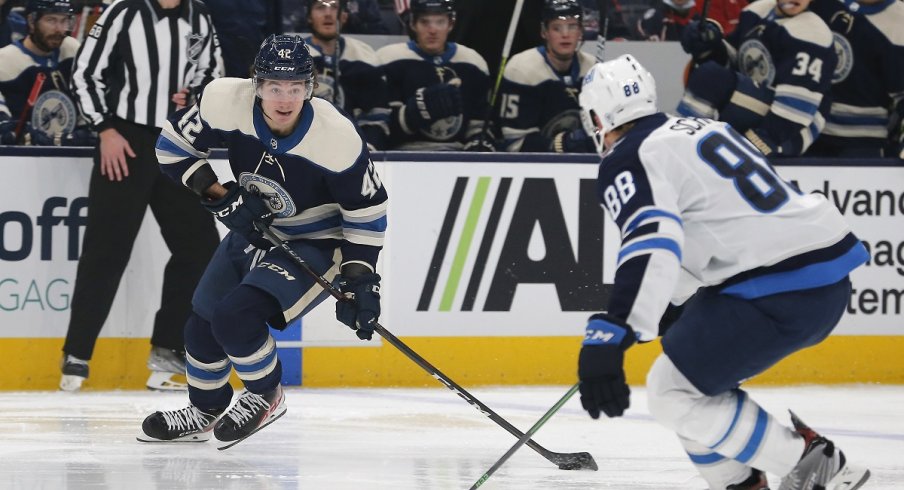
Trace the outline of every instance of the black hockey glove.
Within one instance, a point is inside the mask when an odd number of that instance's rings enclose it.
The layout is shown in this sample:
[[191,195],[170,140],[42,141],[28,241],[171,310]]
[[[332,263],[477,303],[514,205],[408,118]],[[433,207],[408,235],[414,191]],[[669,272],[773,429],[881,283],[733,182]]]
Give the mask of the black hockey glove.
[[594,153],[596,149],[592,138],[588,136],[584,129],[579,128],[568,132],[561,132],[555,135],[553,138],[550,150],[559,153]]
[[43,131],[30,128],[25,139],[25,144],[37,146],[96,146],[98,141],[98,137],[96,132],[86,127],[81,128],[76,128],[71,132],[57,134],[53,136],[48,135]]
[[273,213],[261,197],[247,190],[233,181],[224,184],[228,192],[223,198],[216,200],[201,199],[202,204],[221,222],[232,231],[241,235],[251,244],[266,251],[274,246],[255,228],[255,223],[270,225],[274,218]]
[[435,122],[444,118],[462,114],[462,100],[460,91],[457,86],[448,84],[438,84],[418,89],[412,97],[405,104],[403,116],[411,131],[425,129]]
[[340,275],[337,285],[340,290],[350,301],[336,301],[336,319],[354,330],[360,340],[371,340],[381,312],[380,297],[380,282],[381,278],[377,273],[367,272],[352,278],[348,278]]
[[764,130],[758,129],[750,129],[745,132],[744,136],[765,156],[774,156],[783,154],[781,146],[774,141]]
[[495,152],[496,148],[488,134],[485,138],[480,132],[469,139],[464,145],[463,150],[469,152]]
[[0,144],[7,145],[13,145],[17,144],[15,129],[17,124],[15,120],[10,119],[10,117],[4,113],[0,113]]
[[680,43],[685,52],[689,53],[695,58],[700,57],[717,48],[721,42],[723,37],[723,30],[721,26],[717,21],[710,19],[704,21],[694,20],[688,23],[681,35]]
[[586,329],[585,336],[579,357],[579,370],[581,401],[583,407],[593,419],[598,419],[601,411],[609,417],[620,417],[629,406],[630,389],[626,383],[623,365],[624,361],[624,351],[636,342],[634,331],[626,323],[601,313],[590,317]]

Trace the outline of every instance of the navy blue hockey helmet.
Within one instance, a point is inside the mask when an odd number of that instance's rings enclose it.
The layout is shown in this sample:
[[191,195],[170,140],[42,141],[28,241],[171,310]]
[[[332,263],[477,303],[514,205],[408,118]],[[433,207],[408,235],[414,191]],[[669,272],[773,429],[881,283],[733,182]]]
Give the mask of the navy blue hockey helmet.
[[410,12],[414,19],[421,15],[428,14],[445,14],[449,15],[450,19],[454,21],[456,17],[455,5],[454,0],[412,0],[410,4]]
[[270,35],[262,44],[255,59],[254,67],[253,82],[257,95],[263,99],[269,98],[261,93],[261,84],[262,80],[299,81],[305,82],[306,90],[303,98],[308,101],[313,93],[314,71],[313,59],[301,36],[295,35]]
[[25,9],[26,16],[33,14],[37,14],[38,17],[43,14],[52,13],[58,13],[72,15],[73,13],[72,5],[70,0],[28,0]]
[[542,19],[543,25],[547,25],[549,21],[559,19],[568,19],[572,18],[576,19],[580,22],[583,16],[583,9],[577,0],[544,0],[544,4],[542,12]]

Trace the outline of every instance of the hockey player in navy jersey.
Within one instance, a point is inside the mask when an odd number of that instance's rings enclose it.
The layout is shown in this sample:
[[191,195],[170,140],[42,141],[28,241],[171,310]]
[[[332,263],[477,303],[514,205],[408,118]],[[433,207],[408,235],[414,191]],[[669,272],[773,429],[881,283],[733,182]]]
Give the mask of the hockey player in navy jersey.
[[0,144],[66,145],[88,146],[96,144],[96,135],[81,118],[72,99],[69,86],[74,56],[79,47],[78,41],[68,35],[72,27],[72,8],[69,0],[29,0],[25,10],[28,26],[28,36],[21,41],[16,41],[0,50]]
[[682,34],[681,44],[699,66],[690,74],[686,91],[677,109],[680,115],[705,117],[727,122],[753,142],[765,154],[796,156],[806,151],[823,129],[829,105],[828,95],[836,62],[831,33],[823,21],[807,8],[811,0],[761,0],[751,4],[742,11],[737,28],[723,41],[720,25],[710,19],[691,22]]
[[582,21],[583,10],[577,0],[545,0],[542,16],[541,33],[545,45],[516,54],[506,65],[500,88],[499,118],[504,148],[508,151],[573,153],[594,152],[593,142],[581,126],[578,96],[583,77],[594,63],[594,57],[580,51],[583,36]]
[[475,50],[447,40],[455,22],[454,0],[412,0],[410,4],[410,28],[414,39],[405,43],[387,45],[376,51],[387,77],[391,110],[390,129],[391,147],[402,150],[448,150],[493,151],[495,147],[482,135],[488,106],[489,75],[485,60]]
[[349,16],[347,0],[307,0],[308,21],[313,35],[305,39],[311,50],[317,75],[317,82],[314,95],[330,101],[354,117],[372,149],[385,150],[389,134],[389,122],[388,91],[385,78],[374,50],[364,42],[340,35],[340,31]]
[[840,449],[792,415],[793,428],[786,427],[756,403],[739,385],[796,351],[817,344],[829,335],[845,311],[851,292],[850,272],[868,260],[868,253],[835,207],[819,194],[804,194],[779,176],[761,152],[725,123],[694,117],[671,117],[657,110],[654,78],[633,58],[626,55],[594,67],[584,80],[580,101],[587,132],[595,134],[603,158],[599,168],[598,191],[600,201],[621,232],[622,241],[608,311],[590,316],[579,358],[581,402],[592,418],[621,416],[630,403],[623,365],[625,351],[637,342],[650,342],[659,336],[661,320],[681,313],[662,335],[663,353],[656,359],[647,376],[648,409],[655,420],[676,433],[694,465],[712,489],[767,489],[766,472],[782,477],[778,490],[802,489],[851,490],[863,485],[870,472],[850,465]]
[[[256,226],[269,225],[319,274],[336,279],[341,291],[354,296],[357,302],[337,304],[337,318],[354,329],[361,340],[370,340],[380,313],[379,275],[374,271],[386,227],[387,194],[353,122],[325,100],[312,98],[314,74],[312,57],[300,36],[270,36],[262,45],[255,62],[253,79],[222,78],[208,84],[199,103],[176,114],[164,127],[156,147],[162,171],[200,194],[202,204],[230,229],[204,273],[193,298],[193,312],[184,329],[190,406],[181,410],[156,412],[145,419],[139,441],[205,441],[213,435],[220,441],[239,441],[275,420],[287,410],[280,385],[281,367],[267,324],[279,329],[307,312],[329,295],[313,279],[262,236]],[[236,182],[220,183],[207,160],[212,146],[225,146]],[[228,412],[233,391],[228,382],[233,367],[246,387]]]
[[807,155],[834,157],[880,157],[885,155],[904,158],[904,145],[899,144],[897,131],[891,135],[895,143],[890,152],[884,152],[889,136],[890,122],[904,114],[904,35],[900,32],[904,22],[904,3],[890,0],[860,0],[856,2],[842,2],[838,0],[814,0],[809,8],[824,20],[833,32],[835,51],[838,55],[838,62],[832,78],[832,102],[824,129]]

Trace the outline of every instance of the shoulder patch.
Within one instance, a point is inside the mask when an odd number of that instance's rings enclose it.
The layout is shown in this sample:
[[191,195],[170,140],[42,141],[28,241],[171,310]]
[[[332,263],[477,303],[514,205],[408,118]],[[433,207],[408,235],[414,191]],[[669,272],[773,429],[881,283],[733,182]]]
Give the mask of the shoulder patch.
[[407,59],[410,60],[420,60],[421,58],[408,47],[406,43],[397,43],[385,46],[377,50],[376,54],[380,64],[385,65],[389,64],[393,62]]
[[353,123],[330,103],[322,99],[312,98],[309,102],[314,110],[315,116],[310,128],[300,143],[287,153],[307,159],[313,163],[330,171],[338,173],[346,170],[354,165],[361,153],[364,144]]
[[833,40],[832,34],[825,22],[816,14],[810,11],[805,11],[793,17],[779,20],[778,23],[782,25],[790,35],[794,38],[823,47],[828,47],[832,46]]
[[487,62],[483,58],[476,50],[460,44],[457,44],[457,48],[455,54],[450,61],[452,62],[469,63],[475,66],[486,74],[489,74]]
[[358,61],[366,63],[372,66],[376,66],[380,64],[379,58],[378,58],[376,53],[370,45],[356,39],[348,37],[342,37],[345,41],[345,52],[342,53],[343,57],[350,61]]
[[249,135],[255,135],[252,112],[255,97],[253,88],[250,80],[237,78],[218,78],[210,82],[205,88],[201,100],[200,112],[202,118],[212,129],[226,131],[237,130]]

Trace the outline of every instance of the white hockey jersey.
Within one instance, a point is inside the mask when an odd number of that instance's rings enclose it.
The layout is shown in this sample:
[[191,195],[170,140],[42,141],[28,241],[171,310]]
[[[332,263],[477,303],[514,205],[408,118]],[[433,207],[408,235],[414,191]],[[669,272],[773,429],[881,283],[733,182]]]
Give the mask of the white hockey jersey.
[[621,231],[622,243],[608,313],[629,323],[643,342],[657,337],[659,320],[669,303],[681,304],[702,287],[717,286],[722,293],[750,299],[778,293],[824,286],[839,281],[868,259],[868,251],[851,232],[841,214],[823,196],[803,193],[777,175],[765,157],[725,123],[699,118],[678,118],[659,113],[641,118],[604,156],[599,169],[598,190],[600,200]]

